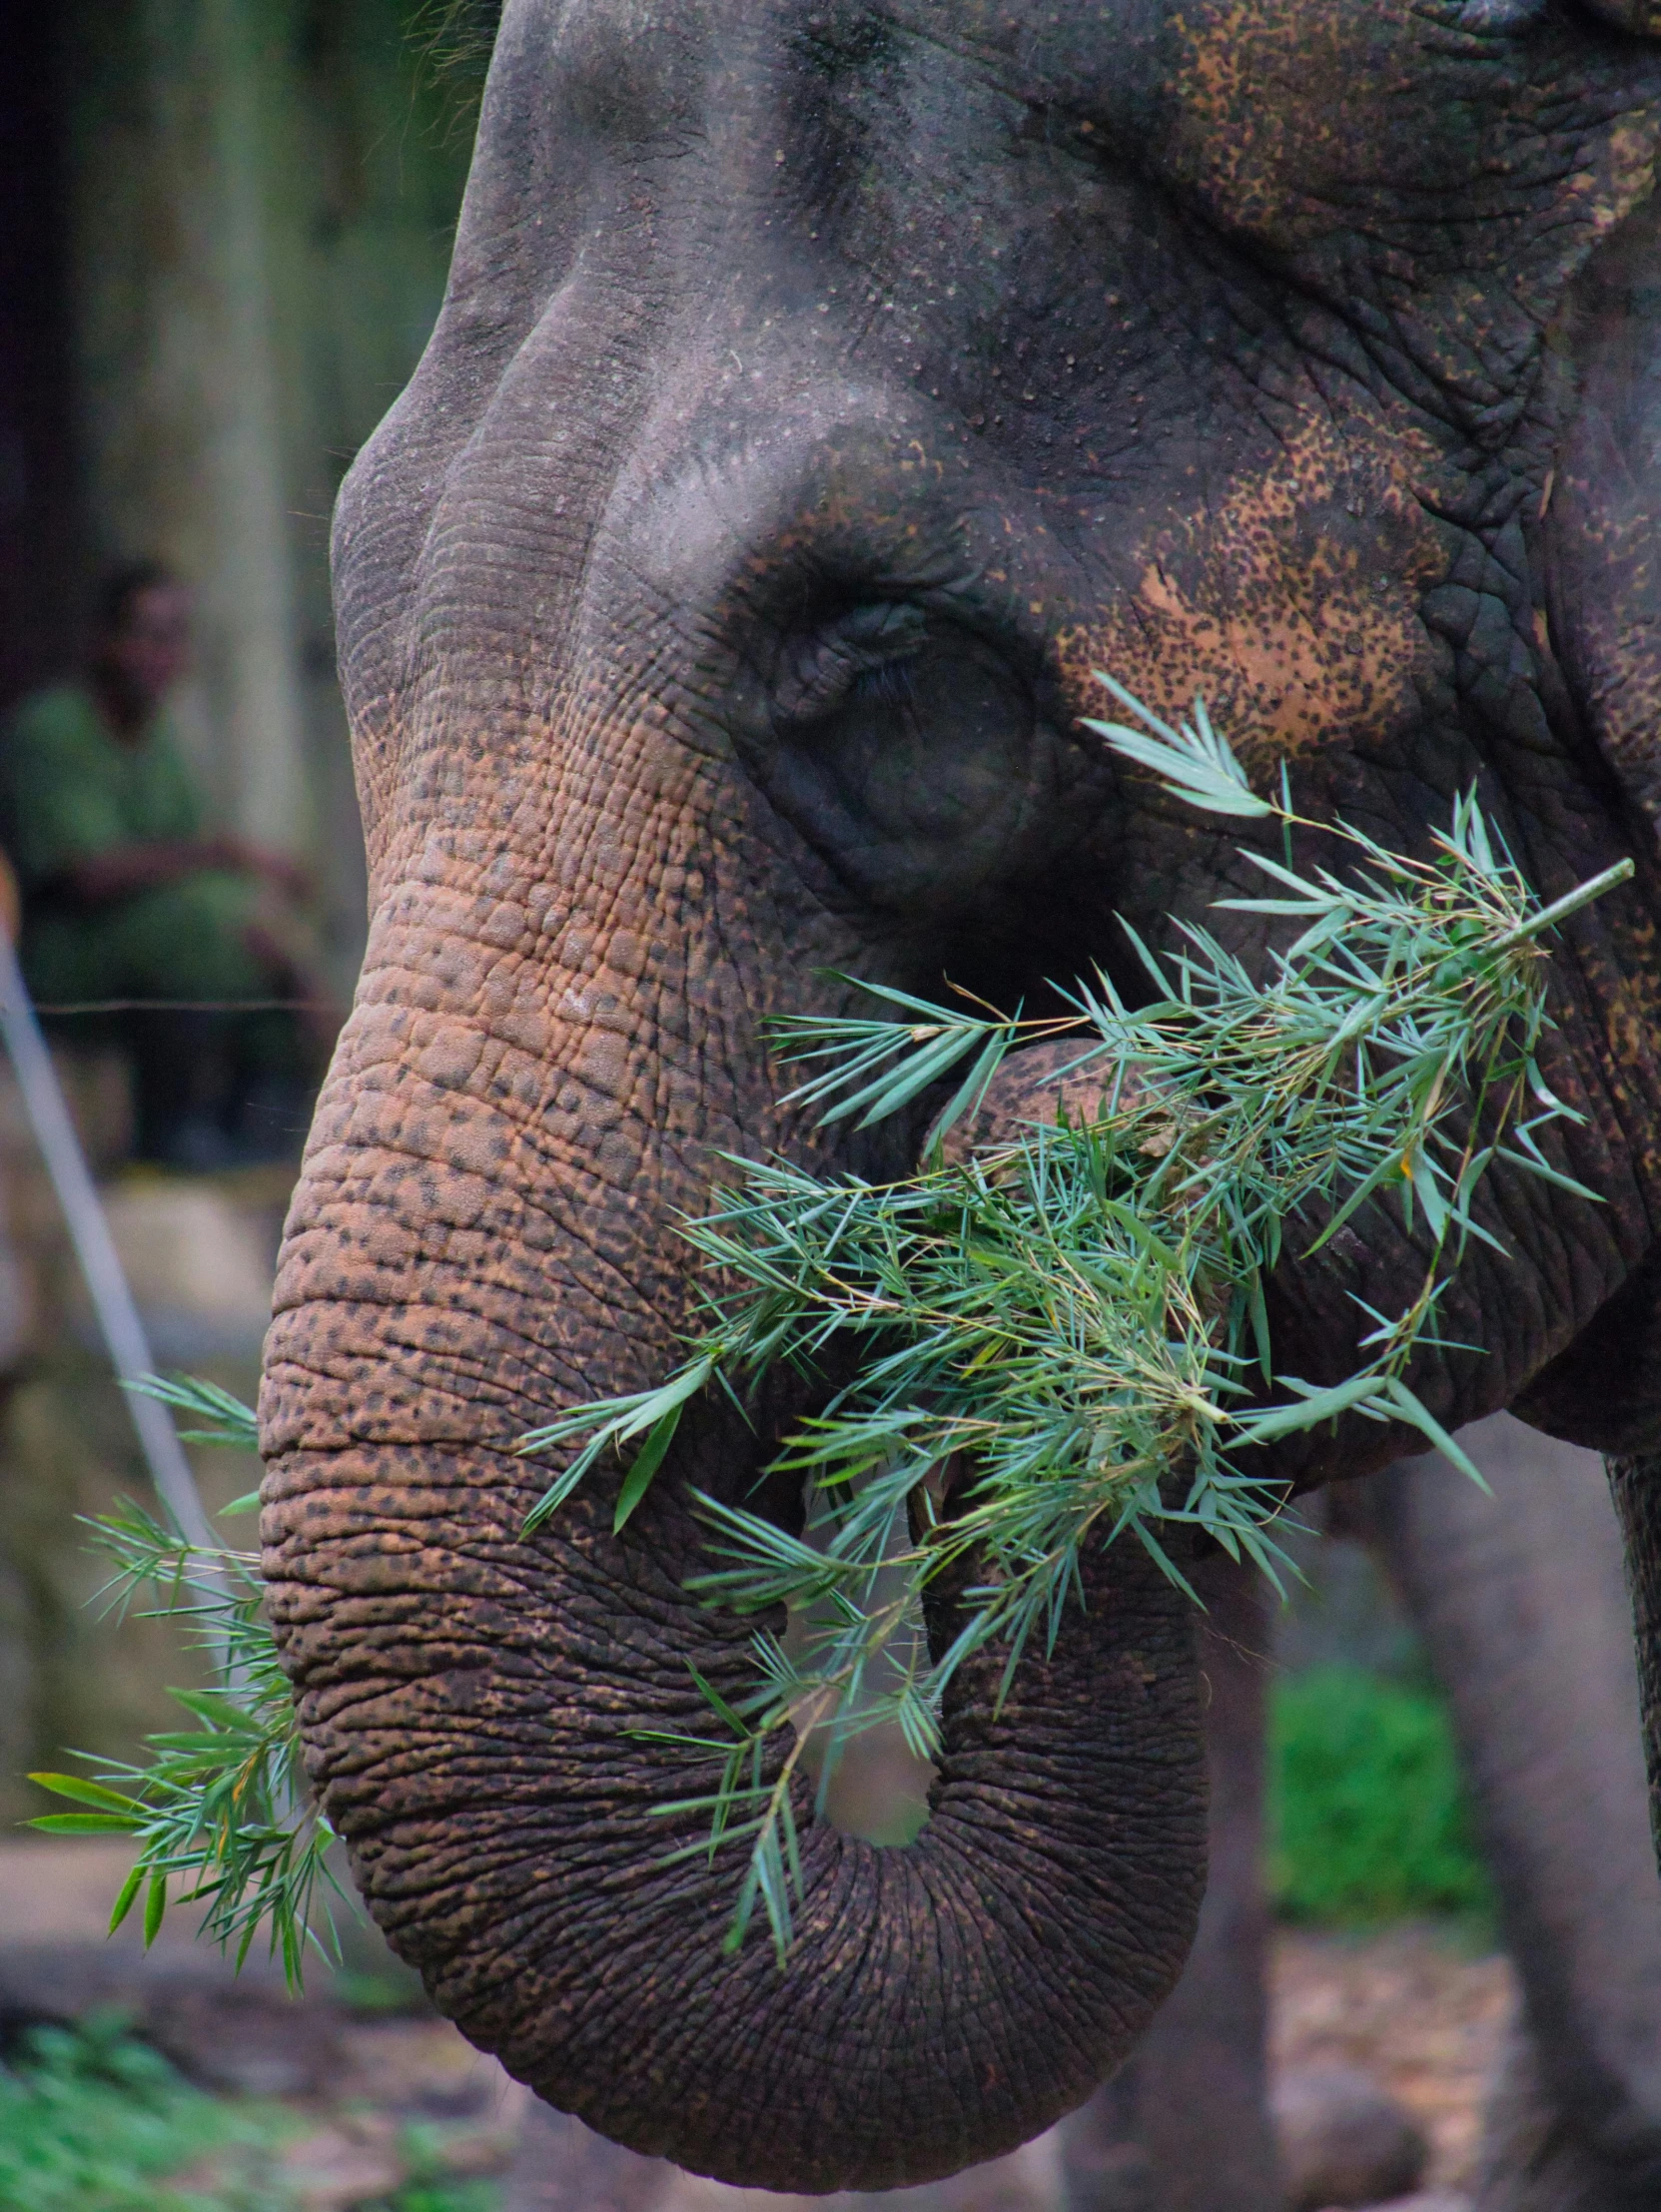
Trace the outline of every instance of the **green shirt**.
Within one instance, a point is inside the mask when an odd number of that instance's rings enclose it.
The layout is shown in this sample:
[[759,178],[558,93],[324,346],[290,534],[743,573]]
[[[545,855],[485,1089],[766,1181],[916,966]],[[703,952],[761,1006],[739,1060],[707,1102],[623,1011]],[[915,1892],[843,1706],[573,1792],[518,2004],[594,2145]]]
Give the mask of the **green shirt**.
[[164,713],[158,713],[140,738],[126,743],[111,732],[86,686],[71,681],[33,694],[16,708],[0,738],[0,842],[13,864],[26,898],[41,891],[69,866],[123,845],[196,840],[203,834],[202,808]]

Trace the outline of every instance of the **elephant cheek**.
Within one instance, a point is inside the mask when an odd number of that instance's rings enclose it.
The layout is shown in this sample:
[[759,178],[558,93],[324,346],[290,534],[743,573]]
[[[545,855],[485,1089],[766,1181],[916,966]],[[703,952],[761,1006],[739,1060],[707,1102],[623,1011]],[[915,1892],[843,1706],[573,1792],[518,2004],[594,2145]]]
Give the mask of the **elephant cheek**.
[[1137,578],[1133,593],[1059,638],[1059,658],[1070,701],[1083,716],[1101,711],[1101,693],[1092,671],[1105,667],[1163,714],[1186,715],[1198,690],[1253,774],[1271,775],[1282,761],[1307,762],[1331,746],[1382,743],[1417,711],[1415,681],[1425,676],[1429,642],[1420,614],[1420,597],[1442,573],[1445,559],[1413,490],[1413,472],[1427,468],[1432,457],[1398,430],[1360,413],[1340,440],[1327,423],[1314,422],[1285,437],[1268,465],[1213,487],[1202,510],[1167,519],[1126,557]]

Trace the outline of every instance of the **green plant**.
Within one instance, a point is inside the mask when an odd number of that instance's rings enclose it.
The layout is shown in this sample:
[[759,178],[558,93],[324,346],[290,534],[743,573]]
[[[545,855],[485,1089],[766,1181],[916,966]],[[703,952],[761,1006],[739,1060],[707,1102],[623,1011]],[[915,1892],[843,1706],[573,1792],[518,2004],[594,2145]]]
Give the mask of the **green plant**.
[[[196,1725],[190,1730],[152,1735],[145,1765],[103,1762],[95,1779],[39,1772],[30,1779],[78,1810],[39,1817],[32,1825],[51,1834],[131,1834],[138,1843],[137,1862],[117,1898],[110,1923],[113,1933],[143,1893],[146,1945],[160,1929],[171,1885],[205,1908],[203,1929],[243,1960],[262,1924],[293,1988],[302,1985],[305,1942],[333,1943],[327,1896],[342,1894],[326,1856],[335,1836],[305,1785],[293,1699],[263,1609],[264,1587],[256,1554],[198,1549],[134,1505],[92,1523],[97,1542],[117,1563],[111,1591],[120,1608],[149,1588],[160,1612],[181,1620],[191,1640],[209,1653],[218,1688],[169,1693]],[[213,1383],[149,1380],[149,1393],[212,1424],[183,1432],[188,1440],[254,1450],[257,1435],[253,1413]],[[251,1493],[225,1510],[248,1511],[257,1501]]]
[[407,2183],[382,2205],[365,2208],[365,2212],[496,2212],[501,2202],[501,2191],[495,2184],[479,2179],[465,2180],[439,2176],[429,2179],[415,2179]]
[[[880,1120],[967,1067],[919,1172],[887,1184],[815,1178],[781,1159],[728,1161],[735,1185],[683,1235],[705,1261],[702,1326],[682,1367],[656,1390],[576,1408],[521,1441],[525,1453],[580,1445],[525,1523],[531,1534],[608,1451],[626,1456],[614,1525],[637,1510],[692,1398],[716,1384],[737,1401],[779,1360],[814,1374],[840,1338],[856,1369],[772,1462],[812,1490],[813,1545],[732,1504],[702,1499],[717,1564],[690,1585],[705,1602],[756,1615],[783,1604],[819,1622],[796,1657],[766,1628],[754,1635],[755,1688],[735,1704],[704,1683],[709,1733],[641,1736],[721,1766],[716,1790],[661,1809],[709,1815],[707,1848],[748,1844],[729,1941],[740,1942],[759,1903],[782,1959],[790,1944],[796,1844],[791,1795],[809,1709],[832,1739],[890,1720],[925,1758],[935,1750],[942,1689],[971,1651],[999,1642],[1006,1685],[1031,1639],[1055,1639],[1085,1545],[1129,1537],[1182,1582],[1161,1531],[1196,1527],[1274,1573],[1280,1490],[1237,1464],[1243,1451],[1349,1414],[1412,1426],[1480,1480],[1405,1380],[1469,1238],[1494,1241],[1470,1210],[1482,1173],[1496,1157],[1589,1198],[1543,1157],[1537,1130],[1565,1114],[1534,1063],[1546,1019],[1543,934],[1632,872],[1626,862],[1543,910],[1466,795],[1424,859],[1394,854],[1353,829],[1297,816],[1282,772],[1277,800],[1256,794],[1197,700],[1193,723],[1171,728],[1105,675],[1101,681],[1139,724],[1088,723],[1116,753],[1201,810],[1280,828],[1282,858],[1246,848],[1273,895],[1222,903],[1297,929],[1259,981],[1205,930],[1184,924],[1181,951],[1162,960],[1133,938],[1151,997],[1132,1007],[1103,976],[1074,988],[1071,1017],[1034,1023],[875,991],[901,1018],[782,1024],[784,1055],[820,1068],[792,1099],[824,1119]],[[135,1515],[107,1529],[127,1584],[191,1589],[201,1634],[232,1640],[226,1688],[194,1737],[158,1740],[151,1768],[43,1781],[88,1809],[56,1823],[132,1831],[152,1900],[179,1874],[228,1940],[271,1915],[293,1975],[327,1831],[298,1790],[294,1726],[249,1560],[199,1560]],[[1400,1313],[1370,1313],[1358,1371],[1323,1386],[1277,1368],[1262,1287],[1288,1239],[1307,1258],[1362,1206],[1390,1201],[1420,1233],[1423,1275]],[[984,1154],[948,1164],[938,1134],[980,1101],[1012,1046],[1068,1033],[1103,1079],[1101,1111],[1085,1124],[1034,1120]],[[925,1583],[967,1560],[971,1577],[955,1642],[932,1657],[915,1631]],[[216,1418],[218,1441],[250,1418],[193,1386],[168,1385],[173,1402]],[[1293,867],[1294,833],[1348,855],[1351,876]],[[892,1686],[872,1695],[873,1662],[894,1660]]]
[[1270,1704],[1269,1880],[1276,1907],[1285,1919],[1330,1924],[1366,1924],[1417,1914],[1487,1915],[1493,1903],[1487,1874],[1475,1851],[1450,1729],[1441,1702],[1427,1690],[1387,1681],[1358,1669],[1332,1665],[1276,1685]]
[[[292,2122],[256,2107],[229,2105],[187,2085],[157,2053],[129,2037],[119,2019],[90,2020],[79,2029],[39,2028],[28,2034],[13,2064],[0,2068],[0,2203],[10,2212],[278,2212],[288,2202],[257,2179],[260,2168],[270,2168],[269,2150]],[[168,2178],[214,2153],[227,2153],[225,2177],[210,2197],[168,2186]]]
[[446,2130],[416,2123],[403,2129],[400,2145],[408,2177],[391,2196],[365,2208],[365,2212],[495,2212],[501,2201],[501,2189],[490,2180],[457,2177],[446,2171],[444,2153]]

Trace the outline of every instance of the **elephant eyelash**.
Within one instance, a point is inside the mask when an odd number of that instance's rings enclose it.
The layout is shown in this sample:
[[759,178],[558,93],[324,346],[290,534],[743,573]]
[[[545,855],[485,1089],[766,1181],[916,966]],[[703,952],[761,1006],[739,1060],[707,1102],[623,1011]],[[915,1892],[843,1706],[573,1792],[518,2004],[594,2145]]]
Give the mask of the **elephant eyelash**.
[[915,695],[915,669],[926,639],[926,619],[920,610],[897,602],[859,608],[837,623],[828,626],[790,655],[774,699],[778,713],[788,721],[814,721],[856,703],[892,709],[910,702]]
[[848,702],[891,708],[903,707],[916,698],[917,655],[910,655],[903,659],[885,660],[857,674],[847,694]]

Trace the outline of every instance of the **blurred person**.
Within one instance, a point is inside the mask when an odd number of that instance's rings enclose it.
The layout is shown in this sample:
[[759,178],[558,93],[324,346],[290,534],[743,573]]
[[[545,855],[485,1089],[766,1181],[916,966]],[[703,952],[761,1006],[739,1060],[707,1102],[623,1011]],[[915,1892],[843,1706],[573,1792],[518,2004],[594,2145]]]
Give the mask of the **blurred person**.
[[[137,1156],[199,1171],[292,1151],[334,1027],[301,911],[307,888],[304,871],[289,858],[206,826],[204,804],[176,744],[166,701],[192,662],[190,593],[167,567],[149,559],[114,569],[99,587],[92,654],[84,674],[34,693],[14,710],[0,739],[0,843],[16,871],[23,901],[21,958],[27,985],[50,1026],[54,1007],[126,1001],[95,1020],[76,1019],[69,1035],[111,1037],[127,1051],[133,1071]],[[275,1000],[306,1001],[309,1014],[254,1004]]]

